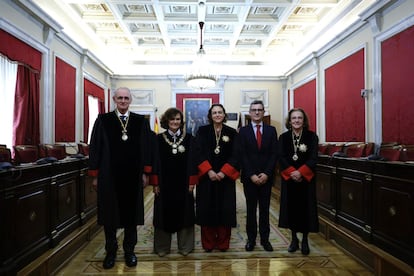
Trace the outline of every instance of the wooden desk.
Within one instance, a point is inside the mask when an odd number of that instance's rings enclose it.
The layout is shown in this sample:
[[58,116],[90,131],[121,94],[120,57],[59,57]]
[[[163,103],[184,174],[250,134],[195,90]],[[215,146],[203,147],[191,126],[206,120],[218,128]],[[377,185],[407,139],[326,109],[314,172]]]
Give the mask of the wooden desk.
[[91,182],[87,177],[87,159],[69,159],[50,164],[23,166],[0,172],[0,219],[1,223],[0,232],[0,274],[13,275],[20,269],[38,257],[49,249],[54,247],[63,239],[96,213],[96,193],[91,191]]

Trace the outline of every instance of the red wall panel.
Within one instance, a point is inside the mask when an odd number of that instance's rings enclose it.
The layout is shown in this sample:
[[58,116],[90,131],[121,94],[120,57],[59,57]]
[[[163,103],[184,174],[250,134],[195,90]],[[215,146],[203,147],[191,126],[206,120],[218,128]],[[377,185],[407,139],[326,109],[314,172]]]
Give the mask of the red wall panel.
[[361,89],[365,89],[364,70],[364,49],[362,49],[325,70],[325,107],[326,129],[326,141],[340,141],[344,142],[353,141],[365,141],[365,99],[361,97]]
[[76,120],[75,122],[76,104],[75,100],[76,98],[76,69],[58,58],[56,58],[56,69],[55,92],[55,142],[71,142],[75,141],[75,128]]
[[414,80],[413,76],[414,52],[414,26],[407,29],[382,42],[381,46],[382,94],[382,142],[389,142],[394,141],[404,144],[414,144]]
[[314,79],[303,85],[299,87],[294,90],[294,108],[301,108],[305,111],[309,118],[310,130],[316,131],[317,127],[316,116],[316,80]]

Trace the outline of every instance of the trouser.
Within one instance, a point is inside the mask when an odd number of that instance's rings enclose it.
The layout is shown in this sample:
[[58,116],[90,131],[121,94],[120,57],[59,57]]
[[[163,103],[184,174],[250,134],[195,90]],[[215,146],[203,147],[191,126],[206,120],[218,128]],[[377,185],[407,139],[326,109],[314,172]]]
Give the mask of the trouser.
[[231,227],[225,226],[201,226],[201,239],[203,248],[207,250],[211,250],[215,248],[219,249],[220,250],[226,250],[229,248],[231,233]]
[[[177,232],[177,247],[179,252],[186,253],[193,251],[194,247],[195,240],[194,235],[194,226],[189,226],[191,227],[184,228],[178,231]],[[172,233],[168,232],[156,227],[154,231],[154,252],[158,254],[161,253],[170,253],[171,247]]]
[[[135,226],[124,227],[124,232],[123,249],[125,253],[133,253],[134,251],[135,246],[137,243],[137,227]],[[106,241],[105,246],[106,252],[109,254],[115,254],[118,248],[118,244],[116,236],[117,228],[109,226],[104,226],[105,240]]]

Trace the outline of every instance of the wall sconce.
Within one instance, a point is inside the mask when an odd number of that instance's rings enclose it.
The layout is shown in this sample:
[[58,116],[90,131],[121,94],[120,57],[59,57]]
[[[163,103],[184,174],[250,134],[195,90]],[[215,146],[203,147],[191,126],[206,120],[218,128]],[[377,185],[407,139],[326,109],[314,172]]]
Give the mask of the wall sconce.
[[361,89],[360,94],[362,98],[366,98],[368,97],[368,93],[373,91],[371,90],[373,89]]

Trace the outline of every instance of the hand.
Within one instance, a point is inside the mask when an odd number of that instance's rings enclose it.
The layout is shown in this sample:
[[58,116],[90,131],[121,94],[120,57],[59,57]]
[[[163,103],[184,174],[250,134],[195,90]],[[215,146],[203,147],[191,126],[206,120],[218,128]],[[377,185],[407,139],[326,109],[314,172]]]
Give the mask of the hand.
[[225,174],[224,173],[220,171],[221,172],[217,173],[218,181],[220,181],[224,179],[225,178]]
[[98,184],[97,177],[94,177],[92,181],[92,187],[96,192],[97,190],[98,187],[97,186]]
[[297,170],[295,171],[293,171],[290,175],[292,180],[296,182],[300,182],[302,181],[302,177],[301,173]]
[[148,186],[149,182],[149,176],[145,174],[142,175],[143,188],[146,188],[144,187]]
[[208,175],[211,181],[218,181],[219,179],[217,175],[213,170],[209,170],[208,173]]
[[258,175],[255,174],[250,177],[251,180],[254,184],[259,186],[260,185],[261,185],[260,179]]
[[159,195],[160,191],[160,190],[159,186],[153,186],[153,192],[155,195]]
[[265,184],[268,180],[268,178],[267,174],[263,173],[260,173],[258,176],[259,180],[259,184],[261,185]]
[[195,187],[195,185],[189,185],[189,192],[193,192],[193,191]]

